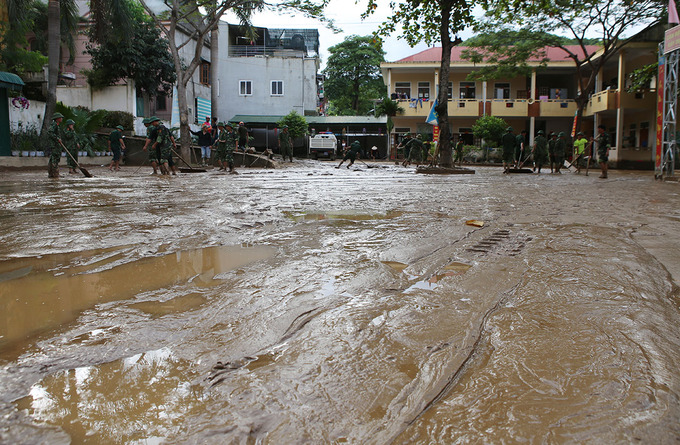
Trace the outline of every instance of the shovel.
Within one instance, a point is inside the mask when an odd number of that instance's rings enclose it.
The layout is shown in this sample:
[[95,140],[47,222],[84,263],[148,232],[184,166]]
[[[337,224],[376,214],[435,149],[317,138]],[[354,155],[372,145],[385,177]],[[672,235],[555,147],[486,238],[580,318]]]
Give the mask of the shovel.
[[185,173],[200,173],[207,172],[207,170],[205,169],[200,169],[194,168],[186,161],[172,148],[171,149],[172,153],[173,153],[182,161],[189,167],[187,168],[179,168],[180,172]]
[[62,147],[73,161],[84,176],[89,178],[93,177],[93,175],[78,163],[78,162],[63,144],[61,141],[60,144]]

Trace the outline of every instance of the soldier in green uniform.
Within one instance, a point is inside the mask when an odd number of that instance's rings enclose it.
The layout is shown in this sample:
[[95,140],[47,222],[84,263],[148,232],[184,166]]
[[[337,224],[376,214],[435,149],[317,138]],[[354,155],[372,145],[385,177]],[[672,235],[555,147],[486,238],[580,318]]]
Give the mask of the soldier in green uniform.
[[71,155],[66,157],[67,164],[69,168],[69,174],[76,174],[77,163],[78,157],[78,151],[80,147],[76,140],[76,135],[74,126],[76,122],[69,118],[66,122],[66,128],[63,132],[63,143],[65,147],[67,152]]
[[454,148],[455,154],[454,164],[457,162],[459,166],[461,166],[463,160],[464,142],[462,138],[462,134],[461,134]]
[[565,156],[566,150],[565,132],[560,132],[554,145],[554,156],[555,168],[554,173],[561,174],[561,169],[564,163]]
[[279,146],[283,161],[285,161],[287,155],[292,163],[293,161],[293,152],[292,141],[288,129],[288,125],[283,125],[280,129],[278,136]]
[[534,140],[534,146],[532,150],[534,160],[534,164],[538,174],[540,174],[542,166],[545,164],[548,159],[548,144],[544,134],[543,130],[539,130],[535,139]]
[[517,168],[519,168],[520,164],[524,161],[526,156],[527,156],[526,151],[526,130],[522,130],[520,134],[516,136],[517,141],[517,145],[515,151],[515,160]]
[[59,171],[58,166],[63,148],[62,143],[62,132],[60,125],[64,117],[63,114],[57,112],[53,114],[52,121],[48,130],[48,151],[50,152],[48,164],[48,178],[59,178]]
[[502,152],[503,167],[504,169],[503,173],[509,173],[510,166],[512,165],[515,157],[515,153],[517,144],[517,139],[513,133],[513,127],[507,127],[506,132],[501,138]]
[[397,149],[397,154],[399,149],[399,148],[403,148],[403,153],[405,161],[409,156],[409,149],[410,145],[409,145],[412,139],[411,134],[407,132],[404,136],[403,140],[398,144]]
[[556,133],[552,132],[551,131],[549,135],[548,146],[548,150],[549,160],[551,172],[552,173],[554,172],[555,156],[554,157],[555,149],[555,145],[557,141],[557,137]]
[[234,160],[233,153],[237,146],[238,140],[238,135],[234,128],[233,124],[227,122],[225,125],[225,136],[226,140],[225,153],[224,157],[226,164],[225,171],[227,166],[230,173],[236,173],[234,169]]
[[597,138],[593,141],[597,143],[598,161],[600,165],[601,170],[601,174],[598,178],[606,179],[608,176],[608,159],[609,151],[611,147],[610,142],[609,135],[606,131],[606,127],[603,125],[599,125],[597,130],[598,134]]
[[350,161],[347,166],[348,170],[354,162],[356,158],[357,154],[361,152],[361,145],[359,141],[355,140],[345,154],[341,162],[336,168],[340,168],[344,161],[349,159]]
[[215,154],[215,158],[219,166],[219,171],[226,170],[226,147],[227,137],[224,123],[220,121],[217,124],[218,134],[213,146],[216,150]]
[[412,138],[408,143],[406,147],[409,153],[408,157],[403,161],[402,165],[407,166],[414,162],[418,165],[420,164],[422,160],[421,157],[423,152],[423,148],[422,135],[418,134],[416,138]]
[[113,158],[109,166],[109,171],[120,171],[119,165],[121,156],[121,150],[125,150],[125,144],[123,140],[123,136],[121,132],[124,128],[120,125],[118,125],[115,130],[112,131],[109,137],[108,146],[109,151],[113,152]]
[[171,151],[172,139],[169,130],[163,125],[158,117],[154,117],[150,119],[151,125],[155,127],[155,140],[150,150],[160,149],[160,158],[158,161],[162,174],[169,175],[169,159],[171,155]]
[[[152,144],[155,138],[156,130],[155,126],[151,125],[151,121],[156,117],[142,119],[146,129],[146,137],[145,144],[142,151],[147,151],[148,147]],[[160,157],[158,151],[155,149],[150,149],[149,152],[149,157],[148,159],[153,169],[153,173],[154,175],[158,173],[158,162]]]

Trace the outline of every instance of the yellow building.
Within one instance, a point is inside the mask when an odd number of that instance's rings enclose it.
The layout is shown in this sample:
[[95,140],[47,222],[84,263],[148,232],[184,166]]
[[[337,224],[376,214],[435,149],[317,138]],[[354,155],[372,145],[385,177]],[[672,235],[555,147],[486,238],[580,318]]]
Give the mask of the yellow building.
[[[477,119],[485,114],[504,118],[517,134],[526,129],[531,143],[537,131],[571,133],[577,108],[575,99],[579,93],[579,84],[574,63],[561,48],[546,48],[547,67],[541,68],[537,59],[528,63],[535,67],[530,76],[488,81],[467,81],[467,75],[483,66],[460,58],[464,47],[455,47],[452,51],[449,80],[448,112],[451,129],[455,140],[459,134],[470,145],[480,145],[481,141],[474,139],[471,128]],[[630,83],[628,79],[631,71],[657,60],[658,33],[647,31],[636,36],[636,41],[628,44],[607,61],[597,77],[597,84],[584,112],[581,130],[588,136],[593,135],[598,124],[605,124],[613,142],[610,158],[612,165],[644,168],[651,168],[655,139],[656,91],[652,88],[635,93],[628,93],[624,90]],[[397,144],[406,132],[431,134],[434,128],[425,122],[436,96],[441,58],[441,48],[434,47],[397,61],[380,64],[389,97],[398,100],[404,111],[393,118],[394,126],[391,142]],[[598,57],[599,46],[588,46],[585,51]],[[569,49],[582,57],[582,47],[574,46]],[[585,76],[589,76],[588,68],[584,66]]]

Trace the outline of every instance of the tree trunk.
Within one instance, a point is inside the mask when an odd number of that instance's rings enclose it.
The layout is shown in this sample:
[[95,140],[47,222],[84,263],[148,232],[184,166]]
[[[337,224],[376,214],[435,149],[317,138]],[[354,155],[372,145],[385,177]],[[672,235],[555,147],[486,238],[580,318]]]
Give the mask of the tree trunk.
[[211,94],[211,118],[217,117],[218,113],[217,105],[219,101],[217,84],[219,63],[219,51],[218,53],[219,45],[219,29],[217,24],[211,29],[210,45],[211,43],[211,70],[210,74]]
[[190,159],[190,151],[191,139],[189,129],[187,94],[187,84],[190,76],[183,75],[181,78],[178,78],[177,86],[178,102],[180,122],[180,154],[185,159]]
[[444,1],[442,7],[440,33],[442,48],[441,62],[439,76],[438,94],[437,98],[438,104],[435,110],[438,114],[439,126],[439,165],[449,168],[453,167],[452,152],[450,141],[450,134],[448,118],[448,88],[451,56],[451,52],[453,45],[449,32],[450,26],[450,20],[452,5],[450,1]]
[[49,128],[56,105],[56,94],[59,70],[61,37],[60,39],[60,5],[59,0],[49,0],[48,5],[48,83],[46,103],[41,131],[41,146],[45,146],[47,141],[47,131]]

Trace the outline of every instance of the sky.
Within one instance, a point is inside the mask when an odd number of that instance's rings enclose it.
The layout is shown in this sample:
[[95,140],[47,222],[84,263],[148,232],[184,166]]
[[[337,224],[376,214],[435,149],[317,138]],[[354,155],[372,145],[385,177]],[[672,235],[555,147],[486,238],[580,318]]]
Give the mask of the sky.
[[[317,28],[320,33],[320,51],[322,70],[329,55],[328,48],[342,42],[347,37],[351,35],[369,35],[378,28],[381,23],[388,18],[391,12],[389,5],[390,0],[378,0],[378,7],[373,15],[362,22],[361,13],[366,10],[367,0],[336,0],[332,0],[325,13],[328,18],[334,20],[336,27],[343,31],[337,34],[327,28],[320,21],[307,18],[303,16],[293,16],[270,12],[257,13],[252,20],[255,26],[274,28]],[[428,45],[422,44],[412,48],[403,40],[397,38],[398,33],[396,35],[385,39],[383,48],[386,53],[386,61],[395,61],[427,49]],[[230,23],[238,23],[237,19],[232,15],[227,14],[223,19]],[[461,33],[461,38],[465,39],[473,35],[469,29]]]

